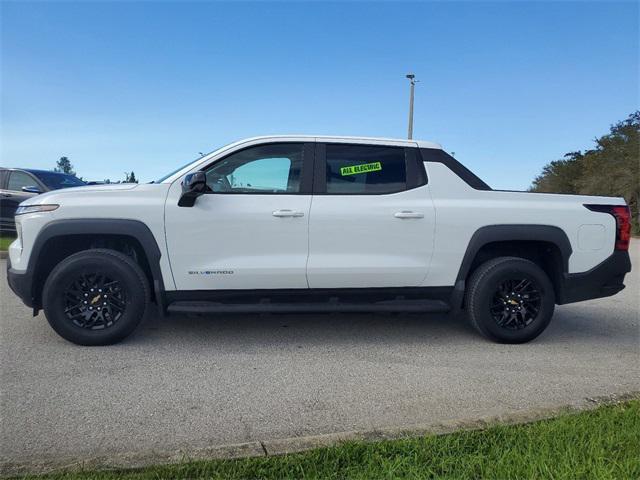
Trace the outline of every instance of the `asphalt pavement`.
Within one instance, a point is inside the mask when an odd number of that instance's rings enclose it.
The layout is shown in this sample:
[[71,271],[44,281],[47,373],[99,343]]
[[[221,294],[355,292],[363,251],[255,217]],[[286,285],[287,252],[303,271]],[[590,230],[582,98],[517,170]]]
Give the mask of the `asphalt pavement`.
[[226,445],[248,443],[247,454],[257,454],[250,445],[267,446],[271,440],[341,432],[413,427],[490,416],[507,416],[542,409],[582,404],[590,398],[640,391],[640,311],[639,240],[632,243],[634,271],[627,277],[627,289],[614,297],[558,307],[550,327],[537,340],[525,345],[498,345],[479,337],[462,319],[411,314],[385,315],[357,314],[176,316],[161,318],[151,310],[139,329],[123,343],[108,347],[78,347],[55,335],[42,313],[35,319],[7,287],[2,260],[0,287],[0,465],[5,473],[53,467],[101,457],[107,464],[109,458],[135,456],[150,462],[167,454],[182,455]]

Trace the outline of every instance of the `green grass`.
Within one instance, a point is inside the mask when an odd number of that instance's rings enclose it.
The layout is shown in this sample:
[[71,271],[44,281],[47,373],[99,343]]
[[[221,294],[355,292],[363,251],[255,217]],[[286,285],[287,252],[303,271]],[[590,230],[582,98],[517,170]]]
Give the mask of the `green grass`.
[[188,462],[176,465],[151,467],[143,469],[100,472],[88,471],[55,475],[49,478],[80,479],[112,479],[119,478],[142,479],[185,478],[240,479],[380,479],[417,479],[430,478],[461,479],[636,479],[640,478],[640,399],[623,404],[601,407],[593,411],[564,415],[554,419],[516,426],[499,426],[480,431],[459,432],[447,435],[372,443],[354,442],[292,455],[243,459]]
[[9,236],[5,234],[1,234],[3,235],[0,235],[0,251],[4,251],[8,250],[9,245],[15,240],[15,237]]

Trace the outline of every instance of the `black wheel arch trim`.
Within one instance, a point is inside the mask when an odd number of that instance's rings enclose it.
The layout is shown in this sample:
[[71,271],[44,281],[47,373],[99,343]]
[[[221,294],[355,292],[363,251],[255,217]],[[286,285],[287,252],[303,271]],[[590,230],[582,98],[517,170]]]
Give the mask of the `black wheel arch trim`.
[[97,234],[120,235],[133,237],[139,242],[145,253],[151,272],[153,284],[153,289],[160,311],[164,312],[164,301],[165,289],[160,264],[161,253],[154,235],[146,224],[138,220],[122,219],[65,219],[55,220],[45,225],[38,234],[32,247],[24,282],[29,284],[29,291],[20,295],[25,303],[36,311],[40,308],[35,286],[37,267],[43,249],[50,239],[71,235],[88,235]]
[[568,275],[568,269],[569,259],[573,251],[569,239],[566,234],[561,228],[547,225],[527,224],[500,224],[484,226],[475,231],[469,242],[456,278],[452,301],[453,307],[461,307],[466,286],[466,281],[477,254],[485,246],[494,242],[517,241],[540,241],[554,244],[559,249],[562,259],[562,276]]

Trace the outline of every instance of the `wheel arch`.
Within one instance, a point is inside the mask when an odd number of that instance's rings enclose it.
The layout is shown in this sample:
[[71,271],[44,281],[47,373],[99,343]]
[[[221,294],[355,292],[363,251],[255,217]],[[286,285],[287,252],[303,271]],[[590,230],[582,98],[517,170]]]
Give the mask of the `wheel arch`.
[[146,224],[137,220],[115,219],[60,219],[47,224],[39,233],[34,243],[29,260],[27,269],[32,275],[31,295],[34,311],[41,309],[43,285],[52,269],[63,259],[78,251],[99,247],[111,248],[122,251],[113,245],[128,245],[147,276],[155,300],[163,311],[164,287],[160,264],[161,252],[153,234]]
[[491,225],[482,227],[475,231],[469,242],[457,275],[453,294],[452,303],[454,308],[462,308],[467,281],[477,266],[490,259],[499,256],[515,256],[532,260],[542,268],[549,277],[553,285],[557,295],[562,291],[563,279],[568,273],[569,259],[573,251],[569,239],[564,231],[558,227],[546,225],[507,224],[505,225]]

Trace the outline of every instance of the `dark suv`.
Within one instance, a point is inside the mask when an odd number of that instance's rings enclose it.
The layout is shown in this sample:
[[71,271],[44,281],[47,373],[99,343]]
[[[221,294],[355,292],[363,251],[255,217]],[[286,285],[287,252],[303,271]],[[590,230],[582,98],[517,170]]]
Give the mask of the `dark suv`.
[[83,181],[72,175],[50,171],[30,169],[12,169],[0,168],[0,231],[15,231],[15,223],[14,218],[16,209],[20,203],[38,194],[57,189],[87,185]]

